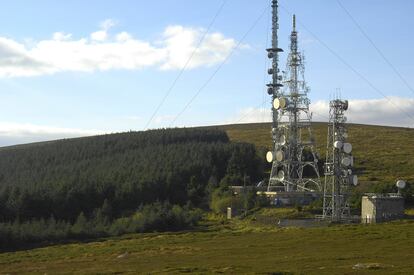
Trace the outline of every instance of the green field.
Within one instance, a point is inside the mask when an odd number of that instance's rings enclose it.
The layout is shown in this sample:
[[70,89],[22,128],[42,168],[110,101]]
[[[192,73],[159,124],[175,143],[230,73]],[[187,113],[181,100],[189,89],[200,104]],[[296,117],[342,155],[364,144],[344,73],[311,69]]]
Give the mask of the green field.
[[[191,231],[172,233],[157,233],[126,235],[122,237],[98,240],[92,242],[54,245],[22,251],[0,253],[0,274],[34,273],[39,274],[72,273],[136,273],[167,274],[188,273],[209,274],[213,273],[236,274],[254,273],[268,274],[414,274],[414,220],[408,220],[376,225],[337,225],[313,228],[283,228],[260,224],[250,216],[246,219],[227,221],[220,217],[210,215],[206,217],[198,227]],[[349,125],[350,141],[353,145],[357,168],[360,173],[361,184],[359,188],[361,192],[380,183],[393,184],[398,177],[414,183],[414,130],[410,129],[359,125]],[[270,147],[270,124],[222,125],[232,141],[251,142],[260,147]],[[261,209],[260,214],[276,217],[300,217],[302,214],[293,209]],[[318,144],[318,150],[324,157],[326,142],[326,124],[315,123],[315,134]],[[414,211],[410,210],[407,214],[413,215]]]
[[272,228],[249,224],[238,221],[219,225],[211,224],[200,228],[194,232],[139,234],[82,244],[68,244],[12,253],[0,253],[0,272],[11,274],[34,273],[43,274],[68,273],[133,273],[160,274],[192,273],[207,274],[214,273],[237,274],[243,273],[276,274],[280,273],[321,274],[384,274],[409,273],[414,271],[414,229],[414,222],[397,222],[372,226],[352,225],[305,229],[295,228]]

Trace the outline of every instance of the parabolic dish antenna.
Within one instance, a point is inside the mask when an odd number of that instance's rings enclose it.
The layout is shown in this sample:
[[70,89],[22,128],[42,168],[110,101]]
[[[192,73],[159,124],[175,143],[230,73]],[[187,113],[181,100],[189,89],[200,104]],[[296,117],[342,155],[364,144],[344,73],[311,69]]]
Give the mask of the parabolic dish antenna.
[[344,110],[347,111],[349,107],[349,103],[348,100],[345,100],[344,103]]
[[285,145],[286,143],[286,139],[285,135],[281,135],[279,139],[279,144],[281,145]]
[[280,150],[276,152],[276,156],[275,157],[278,162],[282,162],[284,159],[285,158],[284,153],[284,152]]
[[273,102],[273,106],[276,110],[280,109],[284,109],[287,105],[287,99],[283,98],[276,98]]
[[334,147],[337,149],[341,149],[343,147],[343,143],[340,141],[335,141],[334,143]]
[[358,184],[358,179],[357,175],[354,175],[352,178],[352,184],[355,186],[359,185]]
[[278,98],[276,98],[275,100],[274,98],[273,105],[274,109],[276,109],[276,110],[280,109],[280,102]]
[[344,143],[343,148],[343,149],[345,153],[350,154],[352,151],[352,145],[349,143]]
[[341,164],[346,167],[350,166],[351,162],[351,159],[348,157],[346,157],[342,159]]
[[402,180],[398,180],[396,183],[397,188],[402,189],[404,189],[406,186],[406,182]]
[[267,162],[272,163],[273,161],[273,153],[270,151],[268,151],[266,155],[266,158]]

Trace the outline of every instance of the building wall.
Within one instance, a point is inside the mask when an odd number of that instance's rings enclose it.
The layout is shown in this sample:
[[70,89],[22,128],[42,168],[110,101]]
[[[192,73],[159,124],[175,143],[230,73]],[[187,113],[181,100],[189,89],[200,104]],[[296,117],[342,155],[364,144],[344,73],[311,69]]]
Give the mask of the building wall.
[[364,196],[362,198],[361,215],[361,219],[362,223],[375,223],[375,205],[373,201],[368,198],[370,197]]
[[399,197],[391,198],[381,199],[377,199],[377,206],[376,204],[377,209],[376,214],[376,222],[380,222],[398,219],[402,218],[404,215],[404,202],[403,198]]
[[376,196],[362,196],[362,202],[361,217],[362,223],[375,223],[388,221],[403,218],[404,216],[404,200],[402,197],[392,196],[385,196],[380,195]]

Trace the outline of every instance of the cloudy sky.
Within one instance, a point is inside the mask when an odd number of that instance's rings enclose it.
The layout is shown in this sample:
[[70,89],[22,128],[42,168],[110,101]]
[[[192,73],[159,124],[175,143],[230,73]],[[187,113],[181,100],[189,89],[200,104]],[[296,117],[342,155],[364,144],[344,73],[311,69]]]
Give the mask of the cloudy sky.
[[[212,0],[208,1],[168,0],[125,0],[119,1],[93,0],[89,1],[15,0],[3,2],[0,11],[0,146],[44,140],[151,128],[268,121],[270,102],[264,88],[268,63],[264,49],[269,46],[270,0]],[[341,0],[342,5],[350,15],[336,1],[316,0],[280,0],[280,43],[287,53],[292,11],[297,14],[300,47],[306,54],[306,78],[311,89],[310,97],[315,120],[327,120],[329,99],[339,93],[351,102],[348,114],[350,122],[410,127],[414,127],[414,67],[411,53],[414,42],[411,33],[414,23],[411,12],[414,8],[414,2],[406,0]],[[281,57],[283,65],[287,56],[285,52]],[[371,41],[362,33],[362,29]]]

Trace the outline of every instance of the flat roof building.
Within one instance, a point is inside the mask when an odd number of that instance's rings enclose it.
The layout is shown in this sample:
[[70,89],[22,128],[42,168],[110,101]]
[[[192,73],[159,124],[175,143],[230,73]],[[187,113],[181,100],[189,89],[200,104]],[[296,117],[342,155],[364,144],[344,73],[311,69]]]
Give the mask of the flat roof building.
[[398,194],[367,194],[362,197],[361,218],[361,222],[366,224],[371,223],[377,223],[400,219],[404,217],[404,198]]

